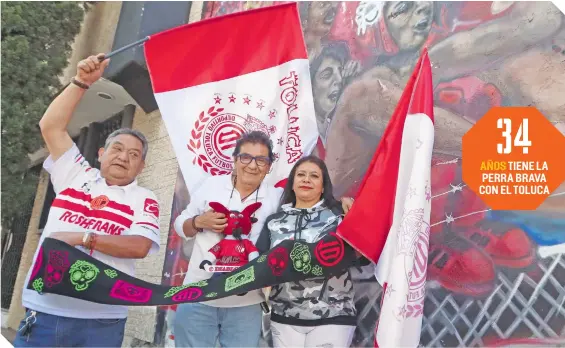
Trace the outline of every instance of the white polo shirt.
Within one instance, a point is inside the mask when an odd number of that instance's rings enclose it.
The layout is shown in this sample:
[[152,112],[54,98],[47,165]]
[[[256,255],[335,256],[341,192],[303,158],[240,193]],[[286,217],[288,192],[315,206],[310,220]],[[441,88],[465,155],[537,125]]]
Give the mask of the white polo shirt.
[[[240,193],[233,186],[230,175],[208,177],[201,186],[192,192],[190,202],[186,209],[176,218],[174,225],[175,230],[179,236],[185,240],[195,238],[194,245],[187,272],[183,284],[209,279],[213,274],[199,268],[200,264],[204,259],[209,249],[222,240],[224,235],[207,230],[197,233],[194,237],[190,238],[185,235],[182,228],[185,221],[210,209],[209,203],[214,201],[222,204],[230,210],[242,211],[247,206],[255,201],[263,203],[254,215],[259,220],[253,224],[250,234],[250,241],[256,243],[267,217],[276,212],[283,190],[282,188],[269,187],[265,184],[261,185],[258,191],[252,194],[242,203]],[[245,296],[233,296],[201,303],[216,307],[238,307],[262,303],[265,299],[260,290],[248,292]]]
[[[157,252],[160,244],[159,207],[156,197],[150,190],[138,186],[136,180],[127,186],[108,186],[98,169],[91,167],[80,153],[75,144],[55,162],[50,155],[44,163],[44,167],[50,174],[56,196],[49,211],[48,219],[39,242],[40,247],[45,238],[54,232],[75,232],[83,235],[87,231],[102,235],[141,235],[153,241],[150,253]],[[24,288],[22,302],[24,307],[44,313],[66,317],[90,319],[114,319],[127,317],[127,306],[105,305],[53,294],[39,294],[35,291]],[[93,257],[124,272],[134,276],[135,260],[113,257],[94,250]],[[33,264],[24,282],[27,284],[33,269]],[[96,277],[104,277],[103,269]],[[34,254],[34,263],[38,253],[39,248]],[[88,253],[84,248],[77,246],[81,250]],[[43,263],[50,262],[44,258]]]

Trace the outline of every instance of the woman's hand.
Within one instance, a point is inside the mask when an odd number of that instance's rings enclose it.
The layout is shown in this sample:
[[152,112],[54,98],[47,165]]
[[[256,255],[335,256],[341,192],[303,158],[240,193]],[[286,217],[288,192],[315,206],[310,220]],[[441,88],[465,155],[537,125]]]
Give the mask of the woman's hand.
[[349,197],[342,197],[341,201],[343,210],[346,215],[351,208],[353,204],[354,200],[353,198]]

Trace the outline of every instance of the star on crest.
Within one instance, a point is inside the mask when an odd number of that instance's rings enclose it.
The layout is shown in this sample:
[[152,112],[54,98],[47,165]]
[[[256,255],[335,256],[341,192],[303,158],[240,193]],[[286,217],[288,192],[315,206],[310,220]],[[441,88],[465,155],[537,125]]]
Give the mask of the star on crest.
[[269,127],[269,131],[272,135],[273,134],[276,132],[276,126],[272,125]]
[[250,105],[251,100],[246,96],[243,100],[244,100],[244,104]]
[[387,285],[385,292],[385,297],[390,297],[395,290],[393,288],[391,284]]
[[272,119],[276,117],[276,110],[274,109],[270,111],[269,114],[269,118]]
[[215,104],[220,104],[221,100],[222,99],[218,96],[217,96],[213,99],[215,100]]
[[406,317],[407,309],[406,311],[406,306],[404,305],[398,308],[399,310],[399,317],[400,315],[403,319],[404,318]]
[[231,103],[235,103],[236,98],[233,94],[229,96],[229,102]]
[[261,108],[265,108],[264,107],[263,101],[259,101],[258,103],[257,101],[257,109],[258,107],[261,111],[263,109]]

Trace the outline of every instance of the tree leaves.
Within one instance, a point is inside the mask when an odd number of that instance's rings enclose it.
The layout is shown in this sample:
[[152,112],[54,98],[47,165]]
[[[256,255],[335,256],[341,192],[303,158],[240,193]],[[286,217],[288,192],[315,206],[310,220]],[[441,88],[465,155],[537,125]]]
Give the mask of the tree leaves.
[[34,198],[38,176],[27,173],[29,162],[28,154],[37,151],[43,143],[37,126],[40,118],[57,91],[62,87],[58,78],[68,63],[71,52],[71,45],[79,31],[84,15],[84,11],[79,2],[1,2],[1,33],[2,48],[1,53],[2,62],[1,79],[2,94],[1,105],[2,130],[1,135],[2,147],[1,158],[2,162],[1,185],[2,225],[6,229],[9,221],[16,215]]

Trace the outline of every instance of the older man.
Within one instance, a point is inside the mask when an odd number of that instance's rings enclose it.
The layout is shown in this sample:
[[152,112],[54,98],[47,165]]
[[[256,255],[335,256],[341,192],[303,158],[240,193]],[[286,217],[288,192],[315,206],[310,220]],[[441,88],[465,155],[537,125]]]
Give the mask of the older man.
[[[100,62],[103,55],[89,57],[78,64],[77,73],[72,82],[51,104],[40,121],[40,129],[50,155],[43,165],[50,174],[56,196],[51,207],[40,245],[45,237],[57,238],[88,253],[94,257],[133,276],[136,259],[144,258],[148,253],[157,251],[159,247],[159,206],[154,193],[137,185],[136,176],[142,171],[148,148],[147,141],[141,133],[130,129],[120,129],[109,135],[103,148],[98,151],[100,170],[91,167],[81,154],[66,130],[74,110],[89,87],[99,79],[108,63],[108,59]],[[128,307],[104,305],[52,294],[40,294],[24,288],[22,301],[26,311],[13,346],[48,347],[63,346],[120,347],[122,343]],[[52,252],[44,262],[49,263],[43,282],[47,288],[62,281],[61,273],[71,266],[64,253]],[[91,278],[106,276],[101,274],[91,274]]]

